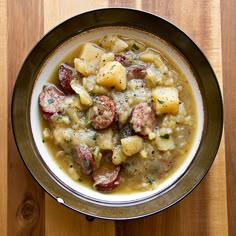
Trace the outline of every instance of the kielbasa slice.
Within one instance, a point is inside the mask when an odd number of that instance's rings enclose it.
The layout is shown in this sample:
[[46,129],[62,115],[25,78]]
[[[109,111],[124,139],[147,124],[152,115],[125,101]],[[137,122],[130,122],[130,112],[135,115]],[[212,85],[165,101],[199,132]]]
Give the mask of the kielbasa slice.
[[90,114],[90,118],[93,126],[95,130],[96,129],[101,130],[99,129],[104,129],[108,127],[115,122],[117,118],[116,109],[116,105],[114,101],[110,98],[104,95],[100,96],[98,96],[94,99],[94,103],[93,107],[91,107],[89,112]]
[[82,144],[75,148],[77,156],[76,161],[80,166],[81,167],[81,171],[86,175],[90,175],[92,173],[94,165],[94,162],[92,154],[88,147],[88,146]]
[[65,98],[65,94],[61,91],[54,85],[52,84],[50,84],[43,87],[43,91],[40,93],[39,98],[39,104],[45,118],[46,119],[50,119],[50,118],[53,114],[58,112],[59,114],[61,111],[61,105],[63,102]]
[[155,114],[151,106],[147,103],[141,103],[134,107],[131,116],[130,124],[131,122],[134,130],[134,131],[143,135],[147,135],[154,130],[157,124],[156,117],[155,119]]
[[63,91],[67,94],[74,94],[75,92],[71,87],[70,83],[72,79],[76,78],[77,77],[77,73],[75,69],[65,64],[61,64],[58,71],[58,76],[60,83],[61,86]]
[[108,192],[111,191],[116,188],[119,184],[119,177],[120,167],[118,164],[117,166],[115,165],[111,162],[104,162],[102,166],[93,172],[92,177],[94,181],[94,185],[98,191],[104,192]]
[[147,74],[146,70],[146,66],[144,65],[136,65],[128,67],[128,71],[127,76],[128,79],[136,79],[138,78],[143,79]]

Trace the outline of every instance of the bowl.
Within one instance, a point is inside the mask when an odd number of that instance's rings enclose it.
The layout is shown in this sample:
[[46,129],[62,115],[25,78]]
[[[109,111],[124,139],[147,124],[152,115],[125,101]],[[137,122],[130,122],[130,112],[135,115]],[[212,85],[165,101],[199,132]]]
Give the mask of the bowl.
[[[78,15],[62,23],[53,29],[42,38],[31,51],[22,66],[15,85],[12,102],[12,122],[15,140],[23,161],[32,175],[43,188],[60,203],[74,210],[84,214],[100,218],[117,220],[138,218],[160,212],[181,200],[197,186],[207,173],[213,162],[221,140],[223,121],[222,99],[217,79],[209,63],[204,55],[194,42],[182,31],[169,22],[158,16],[145,12],[133,9],[117,8],[109,8],[95,10]],[[56,64],[79,44],[101,37],[108,34],[117,34],[144,40],[164,51],[181,69],[187,77],[195,98],[196,103],[198,123],[194,142],[186,159],[177,171],[169,178],[153,190],[129,194],[106,194],[95,191],[73,181],[58,167],[47,148],[42,141],[42,134],[40,123],[40,111],[38,107],[38,98],[43,86],[48,81],[48,75],[52,73]]]

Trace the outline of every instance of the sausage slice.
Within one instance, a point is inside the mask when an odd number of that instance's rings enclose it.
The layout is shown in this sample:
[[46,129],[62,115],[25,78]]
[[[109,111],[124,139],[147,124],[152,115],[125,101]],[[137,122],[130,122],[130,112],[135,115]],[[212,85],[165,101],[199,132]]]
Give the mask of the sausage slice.
[[72,79],[76,78],[77,77],[77,73],[75,69],[65,64],[61,64],[58,71],[58,76],[60,83],[61,86],[63,91],[67,94],[74,94],[75,92],[71,87],[70,83]]
[[93,126],[95,130],[96,129],[101,130],[99,129],[104,129],[108,127],[115,122],[117,118],[116,111],[116,106],[114,101],[110,98],[106,96],[102,95],[103,96],[98,96],[95,98],[93,107],[90,108],[90,118]]
[[131,116],[130,124],[131,122],[134,130],[134,131],[143,135],[147,135],[154,130],[157,124],[156,117],[155,119],[155,114],[151,106],[147,103],[141,103],[134,107]]
[[136,79],[138,78],[143,79],[147,74],[146,70],[146,66],[144,65],[133,65],[135,66],[130,66],[128,69],[127,78],[130,79]]
[[43,91],[40,93],[39,98],[39,104],[44,116],[46,119],[50,119],[50,118],[54,113],[61,112],[61,105],[63,102],[65,98],[65,94],[61,91],[54,85],[52,84],[50,84],[43,87]]
[[80,165],[82,173],[86,175],[90,175],[92,173],[94,165],[94,162],[92,154],[88,147],[89,146],[83,145],[82,144],[75,148],[76,149],[77,157],[76,162]]
[[108,192],[111,191],[116,188],[119,184],[119,177],[120,167],[118,164],[117,166],[115,165],[111,162],[105,162],[101,167],[93,172],[92,177],[94,181],[94,185],[98,191],[104,192]]

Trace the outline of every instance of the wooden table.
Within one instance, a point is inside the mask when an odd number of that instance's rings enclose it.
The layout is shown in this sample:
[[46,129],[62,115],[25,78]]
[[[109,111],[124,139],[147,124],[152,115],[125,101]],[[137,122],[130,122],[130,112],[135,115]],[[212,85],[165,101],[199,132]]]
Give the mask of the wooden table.
[[[110,235],[182,235],[224,235],[236,235],[236,194],[232,188],[236,174],[236,152],[234,147],[236,139],[236,112],[235,107],[236,101],[234,93],[236,89],[235,77],[236,73],[236,21],[234,16],[236,9],[236,1],[232,0],[161,0],[157,1],[147,0],[84,0],[0,0],[0,92],[1,96],[0,103],[0,227],[1,235],[68,235]],[[11,130],[10,111],[11,97],[16,76],[23,61],[30,49],[43,35],[55,25],[76,14],[96,8],[117,6],[128,7],[146,10],[159,15],[171,21],[184,30],[199,46],[207,56],[215,71],[224,94],[225,116],[225,131],[217,157],[209,173],[199,186],[187,197],[178,204],[163,212],[146,218],[129,221],[107,221],[97,219],[91,222],[87,221],[84,215],[79,214],[62,206],[44,192],[31,176],[24,166],[16,148]]]

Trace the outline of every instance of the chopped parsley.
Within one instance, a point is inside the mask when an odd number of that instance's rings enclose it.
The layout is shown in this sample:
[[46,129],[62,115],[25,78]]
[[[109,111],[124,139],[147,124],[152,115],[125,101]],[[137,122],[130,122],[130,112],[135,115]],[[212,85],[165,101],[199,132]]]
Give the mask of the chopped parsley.
[[115,64],[113,65],[112,65],[110,69],[113,70],[111,69],[115,69],[113,68],[117,65]]
[[84,180],[82,178],[78,178],[78,181],[81,182]]
[[163,135],[159,136],[163,139],[169,139],[169,134],[165,134]]
[[139,47],[134,43],[132,46],[132,48],[136,49],[134,50],[139,50]]
[[155,181],[152,177],[148,176],[147,177],[148,183],[152,185]]
[[92,123],[91,119],[90,121],[89,119],[85,124],[86,127],[90,127]]
[[48,103],[50,104],[54,103],[55,100],[53,98],[49,98],[51,99],[48,99]]
[[84,160],[83,165],[84,163],[84,166],[86,169],[89,168],[90,164],[91,163],[87,160]]
[[164,104],[165,102],[162,100],[157,99],[157,100],[160,104]]
[[57,120],[61,120],[62,118],[61,114],[60,116],[59,114],[56,118]]

